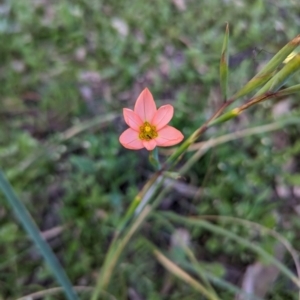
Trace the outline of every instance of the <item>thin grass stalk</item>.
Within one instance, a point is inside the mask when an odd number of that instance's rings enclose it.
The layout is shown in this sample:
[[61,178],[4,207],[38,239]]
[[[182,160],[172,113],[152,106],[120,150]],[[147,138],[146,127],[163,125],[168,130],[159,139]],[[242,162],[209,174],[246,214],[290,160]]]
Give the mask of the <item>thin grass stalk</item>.
[[260,224],[251,221],[238,218],[234,217],[224,216],[204,215],[199,217],[200,219],[211,220],[220,220],[224,222],[233,222],[247,227],[254,228],[259,231],[263,233],[267,234],[273,237],[283,244],[287,251],[289,252],[293,259],[296,268],[299,281],[300,281],[300,269],[299,256],[297,251],[296,251],[285,237],[275,231]]
[[[234,222],[241,225],[249,227],[255,227],[255,229],[259,231],[269,235],[273,237],[283,244],[286,249],[290,254],[292,257],[297,270],[298,280],[300,280],[300,270],[299,257],[298,253],[292,246],[287,239],[285,239],[282,235],[271,229],[254,222],[238,218],[225,216],[204,215],[200,217],[199,218],[207,220],[221,220],[227,222]],[[244,294],[246,293],[242,290],[241,289],[240,293]],[[299,294],[298,296],[300,300],[300,288],[299,290]],[[208,275],[207,272],[204,274]]]
[[[239,115],[240,113],[254,105],[264,101],[267,100],[280,98],[280,97],[289,95],[300,92],[300,86],[299,84],[279,91],[273,92],[265,92],[264,94],[260,94],[255,96],[249,100],[244,104],[231,110],[216,118],[211,118],[207,123],[206,121],[206,126],[205,130],[211,127],[216,125],[227,121]],[[294,66],[299,63],[300,63],[300,60],[299,60],[289,69],[285,70],[288,72],[291,71]],[[292,71],[296,71],[298,67],[296,68]],[[300,54],[299,57],[300,58]]]
[[189,160],[180,168],[179,173],[182,174],[186,173],[194,164],[197,161],[210,149],[227,142],[231,141],[248,136],[256,134],[262,134],[266,132],[274,131],[282,128],[282,127],[300,123],[300,119],[297,117],[293,117],[295,118],[290,118],[282,120],[269,124],[263,125],[242,130],[227,134],[211,139],[207,141],[194,144],[190,147],[188,151],[193,151],[197,150]]
[[219,299],[219,298],[216,292],[210,283],[206,275],[206,271],[203,270],[203,269],[198,262],[194,254],[187,246],[183,246],[182,248],[185,253],[190,260],[192,265],[194,265],[197,272],[199,276],[206,285],[211,292],[212,293]]
[[127,244],[133,235],[144,221],[152,210],[152,206],[146,205],[135,221],[121,240],[116,240],[112,246],[109,252],[109,260],[105,260],[105,262],[97,281],[96,286],[94,292],[92,296],[92,300],[97,300],[99,295],[101,291],[105,290],[109,282],[114,269],[121,254]]
[[207,270],[203,270],[201,266],[199,264],[189,263],[184,262],[180,264],[190,271],[193,271],[197,273],[205,273],[204,275],[214,284],[231,292],[234,294],[242,294],[245,298],[243,299],[248,300],[265,300],[255,295],[250,294],[246,292],[232,284],[223,279],[216,276]]
[[[97,295],[99,294],[101,289],[104,290],[108,285],[113,272],[113,270],[122,252],[126,245],[129,241],[133,234],[137,231],[139,227],[146,219],[148,215],[159,203],[161,199],[165,193],[160,193],[161,197],[155,198],[158,192],[162,186],[164,181],[162,178],[159,182],[152,194],[149,198],[145,205],[144,203],[142,207],[133,223],[128,227],[127,233],[123,238],[120,236],[121,232],[118,232],[111,244],[108,250],[101,272],[98,277],[96,284],[96,288],[93,295],[93,299],[97,299]],[[130,216],[129,215],[120,222],[124,225],[124,221],[128,222]],[[135,205],[129,207],[131,212],[134,206],[136,212],[140,208]],[[138,198],[139,204],[142,204],[142,198],[137,196]],[[143,192],[143,196],[146,196],[147,190]],[[152,206],[146,205],[152,201]]]
[[159,251],[156,248],[153,252],[158,261],[170,272],[177,277],[186,283],[206,297],[207,299],[212,300],[219,300],[219,299],[216,295],[212,293],[207,289],[200,283],[187,273],[181,268],[165,256]]
[[[248,293],[228,282],[220,278],[213,274],[208,270],[207,269],[203,270],[203,268],[196,260],[191,263],[181,261],[179,265],[183,267],[188,270],[189,270],[198,274],[200,278],[206,277],[209,281],[219,287],[224,288],[232,292],[233,293],[239,294],[243,294],[245,296],[245,300],[264,300],[254,295]],[[162,221],[166,226],[172,228],[173,230],[173,226],[168,219],[164,217],[160,214],[156,214],[152,213],[153,217]],[[146,238],[142,238],[144,242],[149,248],[152,251],[156,249],[156,246],[147,239]],[[186,251],[192,252],[189,248],[183,246],[182,250],[189,256],[187,252]],[[201,270],[200,271],[197,267],[198,265]]]
[[182,217],[170,212],[161,213],[175,221],[182,223],[200,226],[210,231],[236,241],[238,243],[250,249],[262,257],[266,260],[272,263],[285,275],[300,289],[300,282],[298,278],[283,264],[263,249],[252,242],[249,242],[248,240],[241,237],[219,226],[214,225],[200,219]]
[[226,102],[228,97],[228,83],[229,63],[229,45],[228,47],[229,41],[229,26],[227,22],[226,26],[222,49],[221,53],[220,66],[220,85],[223,98],[224,102]]
[[300,117],[290,117],[286,118],[280,119],[278,121],[271,123],[248,128],[219,136],[214,138],[212,138],[206,141],[193,144],[187,151],[192,151],[199,150],[206,151],[217,146],[227,142],[242,138],[249,136],[263,134],[267,132],[274,131],[282,128],[285,126],[287,126],[300,123]]
[[277,94],[280,98],[282,96],[286,96],[288,95],[300,92],[300,84],[295,85],[278,91]]
[[[15,300],[31,300],[40,299],[47,296],[60,294],[61,293],[64,291],[63,288],[59,287],[54,287],[49,289],[48,289],[32,293],[17,299]],[[85,293],[91,292],[93,289],[93,287],[85,286],[73,286],[73,289],[78,292]],[[115,298],[110,295],[108,296],[110,296],[112,300],[116,300],[116,298]]]

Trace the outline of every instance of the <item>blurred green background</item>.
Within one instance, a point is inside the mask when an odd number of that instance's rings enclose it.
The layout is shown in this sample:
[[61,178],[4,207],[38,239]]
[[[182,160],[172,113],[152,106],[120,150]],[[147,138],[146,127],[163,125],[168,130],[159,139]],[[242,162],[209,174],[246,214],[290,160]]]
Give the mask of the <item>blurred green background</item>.
[[[244,85],[268,59],[299,33],[300,9],[298,1],[180,0],[156,0],[152,1],[128,0],[59,0],[1,0],[0,5],[0,154],[1,166],[65,268],[74,285],[93,285],[106,253],[117,223],[134,197],[153,172],[146,151],[129,151],[119,144],[118,137],[126,127],[121,113],[123,107],[132,108],[139,93],[146,87],[150,89],[159,106],[168,103],[175,107],[175,115],[171,124],[182,131],[186,137],[199,127],[222,103],[218,80],[220,55],[226,21],[230,26],[230,95]],[[170,210],[181,215],[197,215],[212,214],[232,216],[253,221],[275,229],[289,239],[294,246],[299,250],[300,202],[299,125],[292,125],[274,132],[263,132],[226,143],[208,151],[178,183],[162,203],[160,210]],[[161,219],[153,217],[149,219],[127,247],[108,291],[118,299],[203,299],[195,291],[173,277],[158,264],[143,242],[145,236],[166,254],[172,247],[170,241],[178,226],[168,227]],[[41,258],[0,195],[0,294],[3,299],[16,299],[27,294],[57,285]],[[260,259],[251,252],[230,241],[202,230],[185,228],[198,260],[217,267],[219,275],[240,286],[247,267]],[[202,140],[248,128],[300,116],[298,96],[254,107],[235,120],[207,131]],[[286,278],[279,276],[266,295],[266,299],[296,299],[296,289]],[[243,236],[260,242],[263,248],[273,253],[275,242],[231,223],[223,226]],[[227,291],[219,289],[221,299],[234,299]],[[293,261],[286,256],[285,263],[294,271]],[[169,152],[162,148],[161,159],[165,160]],[[295,76],[287,85],[299,82],[300,76]],[[192,156],[189,152],[183,158],[183,162]],[[54,296],[46,299],[65,299]]]

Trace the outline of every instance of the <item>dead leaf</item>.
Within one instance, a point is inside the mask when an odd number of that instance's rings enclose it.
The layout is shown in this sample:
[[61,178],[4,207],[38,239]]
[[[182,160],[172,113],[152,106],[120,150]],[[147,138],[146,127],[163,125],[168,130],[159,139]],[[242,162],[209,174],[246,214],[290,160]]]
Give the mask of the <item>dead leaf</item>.
[[128,35],[129,29],[127,23],[123,20],[119,18],[113,18],[111,23],[113,28],[117,30],[116,31],[123,37],[126,37]]
[[172,0],[173,3],[178,10],[178,11],[182,11],[181,12],[186,10],[186,4],[185,0]]
[[54,227],[48,230],[41,232],[41,236],[46,240],[52,239],[52,238],[56,237],[62,233],[65,228],[66,227],[61,226],[57,226],[55,227]]
[[191,240],[189,232],[186,229],[182,228],[177,228],[173,233],[171,237],[171,246],[174,247],[184,248],[190,246],[190,240]]
[[[277,267],[273,265],[265,265],[260,262],[256,262],[253,264],[248,266],[244,275],[242,283],[242,287],[241,287],[243,291],[249,294],[255,295],[259,297],[264,298],[269,290],[271,290],[273,284],[279,275],[279,271]],[[281,244],[276,244],[274,252],[275,252],[274,257],[281,261],[282,261],[285,251],[285,247]],[[242,294],[241,294],[236,297],[236,300],[243,300],[245,299]]]

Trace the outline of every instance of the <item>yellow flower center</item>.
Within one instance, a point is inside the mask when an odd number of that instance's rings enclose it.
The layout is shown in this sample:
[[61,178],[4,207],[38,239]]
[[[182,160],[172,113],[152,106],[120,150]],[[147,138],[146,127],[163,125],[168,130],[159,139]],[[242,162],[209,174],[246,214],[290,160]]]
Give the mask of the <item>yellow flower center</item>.
[[147,122],[146,122],[141,126],[140,127],[139,138],[142,140],[148,141],[153,139],[157,137],[158,135],[157,131],[155,126],[153,126]]

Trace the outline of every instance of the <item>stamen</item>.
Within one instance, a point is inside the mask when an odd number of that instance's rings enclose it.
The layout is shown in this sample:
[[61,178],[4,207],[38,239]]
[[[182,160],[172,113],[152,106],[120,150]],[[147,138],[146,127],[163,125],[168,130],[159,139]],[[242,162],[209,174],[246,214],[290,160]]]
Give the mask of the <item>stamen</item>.
[[158,134],[156,130],[156,127],[151,125],[150,123],[146,122],[140,127],[139,139],[140,138],[142,140],[149,141],[158,136]]

